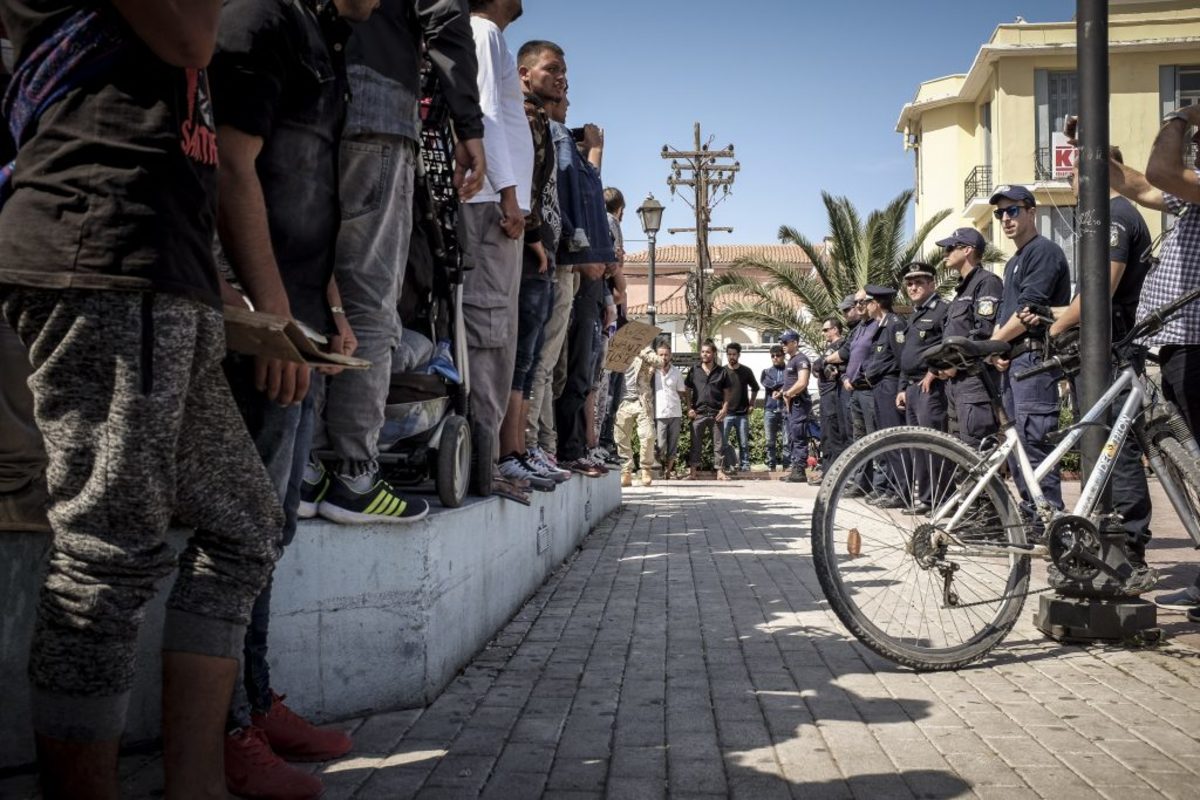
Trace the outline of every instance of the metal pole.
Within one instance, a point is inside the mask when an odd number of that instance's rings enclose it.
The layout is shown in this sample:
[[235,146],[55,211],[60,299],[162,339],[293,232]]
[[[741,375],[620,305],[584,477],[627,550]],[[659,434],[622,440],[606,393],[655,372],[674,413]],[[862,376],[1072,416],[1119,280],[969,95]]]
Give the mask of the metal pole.
[[[1111,297],[1109,263],[1109,242],[1110,220],[1108,161],[1109,141],[1108,9],[1106,0],[1077,0],[1077,48],[1080,91],[1079,140],[1080,187],[1077,214],[1079,242],[1079,292],[1081,299],[1081,408],[1087,409],[1100,399],[1111,383]],[[1107,435],[1105,428],[1091,426],[1082,438],[1082,457],[1085,476],[1089,474],[1097,461]],[[1107,509],[1110,494],[1106,491],[1102,504]]]
[[656,232],[649,232],[648,263],[648,306],[647,306],[649,322],[651,326],[656,326],[655,283],[656,234]]

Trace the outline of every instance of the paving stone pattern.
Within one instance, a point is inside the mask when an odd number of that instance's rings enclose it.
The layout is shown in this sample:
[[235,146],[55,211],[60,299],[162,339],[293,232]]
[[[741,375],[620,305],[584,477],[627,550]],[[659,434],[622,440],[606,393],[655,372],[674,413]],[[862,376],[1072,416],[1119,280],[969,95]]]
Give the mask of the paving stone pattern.
[[[382,713],[341,724],[356,738],[354,754],[317,768],[327,786],[326,798],[662,798],[666,797],[839,798],[1195,798],[1200,795],[1200,751],[1195,733],[1200,715],[1200,653],[1177,640],[1154,650],[1065,646],[1045,640],[1031,625],[1034,597],[1007,643],[978,666],[955,673],[915,674],[871,654],[846,634],[824,601],[812,567],[807,532],[810,491],[742,481],[733,485],[677,484],[627,492],[624,507],[602,523],[568,564],[559,570],[431,706],[423,710]],[[159,761],[144,756],[126,761],[128,796],[154,796],[161,784]],[[0,783],[0,796],[18,795],[24,778]]]

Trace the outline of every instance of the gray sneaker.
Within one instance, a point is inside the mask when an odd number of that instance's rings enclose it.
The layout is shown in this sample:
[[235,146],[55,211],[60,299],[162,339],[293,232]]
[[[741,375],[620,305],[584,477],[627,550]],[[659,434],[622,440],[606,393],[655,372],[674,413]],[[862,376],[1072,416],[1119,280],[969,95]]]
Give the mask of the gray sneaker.
[[44,478],[38,478],[23,488],[13,492],[0,493],[0,531],[14,532],[50,533],[51,528],[47,518],[46,507],[48,499]]
[[1185,612],[1189,611],[1200,606],[1200,589],[1193,585],[1181,590],[1158,595],[1151,600],[1156,606],[1165,610],[1171,610]]

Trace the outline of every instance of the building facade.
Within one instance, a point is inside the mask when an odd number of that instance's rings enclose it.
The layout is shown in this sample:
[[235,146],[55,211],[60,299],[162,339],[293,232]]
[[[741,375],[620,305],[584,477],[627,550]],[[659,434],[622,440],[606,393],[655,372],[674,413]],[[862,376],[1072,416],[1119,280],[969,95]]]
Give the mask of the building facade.
[[[1031,23],[1020,21],[998,26],[966,72],[926,81],[919,86],[913,101],[903,107],[895,128],[914,157],[915,225],[947,207],[954,213],[936,228],[934,239],[962,225],[973,225],[1002,250],[1012,250],[998,225],[993,225],[988,200],[994,186],[1020,183],[1031,188],[1037,198],[1039,232],[1063,246],[1075,270],[1075,201],[1066,176],[1055,177],[1054,133],[1062,131],[1065,116],[1078,114],[1079,83],[1076,68],[1076,30],[1074,21]],[[1110,142],[1120,147],[1127,163],[1143,171],[1163,113],[1200,101],[1200,4],[1175,0],[1111,0],[1109,26]],[[1146,215],[1152,234],[1158,234],[1164,222],[1159,214]]]

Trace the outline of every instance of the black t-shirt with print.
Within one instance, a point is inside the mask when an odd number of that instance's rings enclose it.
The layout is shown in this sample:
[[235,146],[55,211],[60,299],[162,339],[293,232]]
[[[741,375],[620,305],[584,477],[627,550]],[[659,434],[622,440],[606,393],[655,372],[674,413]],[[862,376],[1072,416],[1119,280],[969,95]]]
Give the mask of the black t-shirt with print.
[[12,194],[0,214],[0,282],[37,287],[148,290],[179,294],[219,308],[220,299],[212,246],[215,221],[217,147],[205,71],[172,67],[155,57],[108,3],[89,3],[82,0],[5,0],[0,15],[13,40],[18,64],[74,12],[98,8],[105,23],[119,30],[128,43],[111,66],[69,91],[46,110],[18,154]]
[[1136,321],[1137,308],[1141,298],[1141,292],[1149,267],[1149,255],[1152,239],[1146,222],[1130,201],[1123,197],[1110,199],[1110,261],[1124,262],[1126,266],[1112,299],[1113,322],[1112,335],[1114,339],[1123,337]]

